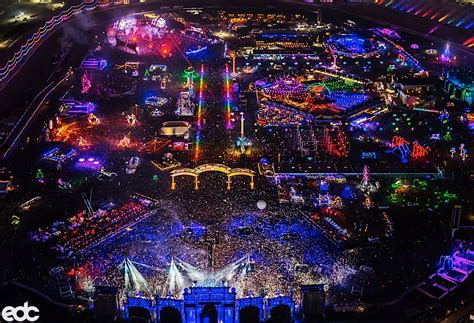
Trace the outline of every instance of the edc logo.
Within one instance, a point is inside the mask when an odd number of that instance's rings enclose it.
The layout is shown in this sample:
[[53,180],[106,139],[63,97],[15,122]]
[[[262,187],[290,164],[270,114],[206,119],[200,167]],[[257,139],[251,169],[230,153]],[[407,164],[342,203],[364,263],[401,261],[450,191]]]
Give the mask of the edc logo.
[[[34,313],[39,313],[39,309],[37,307],[28,305],[28,302],[25,302],[23,306],[16,306],[18,307],[8,306],[2,309],[1,315],[2,319],[8,322],[22,322],[26,321],[33,322],[37,321],[39,319],[39,315],[35,315]],[[30,315],[31,312],[34,315]]]

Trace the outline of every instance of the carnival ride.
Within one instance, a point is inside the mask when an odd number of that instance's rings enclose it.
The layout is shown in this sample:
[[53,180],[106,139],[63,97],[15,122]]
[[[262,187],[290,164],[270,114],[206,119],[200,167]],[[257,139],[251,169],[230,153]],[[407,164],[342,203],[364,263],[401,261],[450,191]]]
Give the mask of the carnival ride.
[[408,161],[408,155],[409,157],[411,152],[407,143],[403,143],[403,144],[397,146],[393,148],[392,153],[396,154],[398,152],[400,155],[402,164],[403,163],[407,163]]
[[236,140],[236,147],[238,147],[242,156],[244,153],[249,152],[249,148],[253,145],[250,139],[245,136],[245,129],[244,125],[245,121],[245,117],[243,112],[240,112],[240,135]]
[[200,136],[200,131],[202,128],[202,123],[203,107],[204,97],[203,99],[204,79],[204,64],[201,64],[200,68],[199,81],[198,105],[197,110],[197,120],[198,132],[199,132],[196,136],[198,140]]
[[137,168],[140,163],[140,158],[136,156],[132,156],[128,162],[127,162],[125,170],[126,170],[126,174],[133,174],[135,173]]
[[87,116],[87,121],[90,125],[94,126],[100,124],[100,119],[94,114],[92,113]]
[[175,114],[179,116],[190,116],[194,115],[195,106],[191,99],[189,92],[180,92],[179,97],[176,103],[176,109]]
[[194,98],[194,79],[196,76],[196,72],[192,66],[188,66],[185,70],[184,73],[186,81],[184,85],[184,88],[188,89],[187,90],[188,95],[192,98]]
[[185,54],[188,55],[195,55],[203,52],[207,50],[209,48],[206,46],[199,46],[195,48],[190,48],[185,51]]
[[370,193],[375,191],[376,189],[375,185],[372,183],[370,175],[370,168],[366,165],[364,165],[362,179],[358,187],[359,189],[365,193]]

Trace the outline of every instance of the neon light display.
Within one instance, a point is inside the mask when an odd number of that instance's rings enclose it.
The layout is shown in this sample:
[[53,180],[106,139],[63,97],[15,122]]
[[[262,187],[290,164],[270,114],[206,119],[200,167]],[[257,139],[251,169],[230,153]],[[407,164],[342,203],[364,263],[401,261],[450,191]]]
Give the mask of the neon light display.
[[414,142],[413,144],[413,148],[411,153],[411,157],[415,159],[419,159],[428,155],[428,151],[431,149],[428,147],[424,147],[417,142]]
[[86,169],[96,171],[100,171],[104,165],[103,161],[95,157],[80,157],[75,164],[75,168]]
[[231,114],[230,89],[230,85],[229,68],[227,63],[225,66],[225,98],[226,116],[226,120],[227,128],[230,129],[231,127]]
[[201,138],[202,122],[202,116],[203,94],[203,89],[204,83],[203,79],[204,73],[204,66],[205,65],[201,64],[200,73],[199,90],[198,107],[197,120],[198,126],[198,130],[196,134],[195,143],[195,151],[194,160],[196,161],[199,159],[200,153]]
[[201,132],[199,129],[197,133],[196,132],[195,145],[195,152],[194,159],[195,161],[199,160],[201,148]]
[[168,37],[168,29],[165,22],[162,18],[156,19],[157,18],[150,19],[145,15],[141,17],[133,16],[122,17],[109,26],[107,33],[107,40],[110,45],[128,53],[136,55],[160,55],[164,57],[170,56],[171,52],[171,48],[167,41],[172,37]]
[[0,68],[0,81],[4,81],[9,75],[16,66],[27,56],[31,49],[47,35],[49,31],[70,18],[75,15],[85,10],[91,10],[97,7],[97,3],[88,4],[82,3],[79,5],[73,6],[57,15],[53,17],[49,20],[32,35],[21,47],[13,56],[10,60],[7,61],[6,65]]
[[83,94],[88,93],[92,86],[92,84],[88,74],[86,70],[82,76],[82,77],[81,81],[82,85],[81,93]]
[[450,48],[449,44],[447,44],[444,51],[441,55],[440,60],[444,63],[448,63],[452,61],[453,59],[452,54],[451,56]]
[[373,38],[369,39],[353,33],[348,34],[340,34],[331,36],[327,42],[327,44],[332,53],[352,58],[359,57],[367,58],[375,56],[380,54],[387,49],[387,45],[380,41],[374,40]]
[[[277,119],[265,117],[265,114],[275,115],[277,110],[281,110],[284,107],[316,115],[335,116],[346,111],[365,104],[372,98],[365,93],[365,81],[343,73],[317,69],[313,69],[307,73],[296,76],[281,76],[274,79],[264,79],[256,82],[258,98],[260,105],[258,120],[268,120],[269,123],[274,124]],[[292,124],[302,121],[295,112],[290,112],[292,121],[288,120]]]
[[167,103],[169,101],[167,98],[155,96],[150,96],[145,99],[145,105],[148,105],[156,107],[160,107]]
[[49,160],[51,160],[57,162],[63,162],[76,155],[77,152],[75,148],[72,148],[67,151],[64,151],[59,148],[60,147],[56,147],[52,149],[43,154],[43,158]]
[[201,129],[202,125],[202,114],[203,94],[203,82],[204,66],[205,65],[201,64],[200,73],[199,89],[198,108],[198,112],[197,116],[198,122],[198,128]]
[[185,54],[188,55],[194,55],[204,51],[207,50],[208,47],[206,46],[204,46],[202,47],[189,49],[185,51]]
[[[438,6],[426,5],[425,1],[420,1],[412,0],[404,2],[405,1],[381,0],[376,0],[375,4],[395,10],[415,15],[440,23],[468,30],[474,27],[474,22],[467,17],[467,12],[463,6],[451,6],[447,5]],[[433,12],[435,6],[437,11]]]
[[87,57],[81,62],[80,69],[100,70],[100,71],[104,70],[107,65],[107,60],[98,58],[96,57]]

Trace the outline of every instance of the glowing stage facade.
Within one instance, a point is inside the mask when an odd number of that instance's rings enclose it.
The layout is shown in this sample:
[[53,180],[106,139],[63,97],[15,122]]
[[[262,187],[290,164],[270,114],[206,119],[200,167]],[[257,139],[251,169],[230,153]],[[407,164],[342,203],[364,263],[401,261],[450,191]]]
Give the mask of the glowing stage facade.
[[156,296],[153,300],[140,297],[128,297],[122,314],[125,319],[138,318],[148,320],[152,322],[183,322],[191,323],[206,322],[221,322],[225,323],[242,322],[261,322],[277,318],[283,322],[289,322],[293,321],[294,309],[294,303],[291,296],[284,295],[280,295],[273,298],[255,297],[251,296],[244,298],[238,299],[235,288],[230,288],[226,286],[210,287],[198,286],[200,287],[191,287],[184,290],[183,299],[177,299],[170,296],[166,297],[160,297]]

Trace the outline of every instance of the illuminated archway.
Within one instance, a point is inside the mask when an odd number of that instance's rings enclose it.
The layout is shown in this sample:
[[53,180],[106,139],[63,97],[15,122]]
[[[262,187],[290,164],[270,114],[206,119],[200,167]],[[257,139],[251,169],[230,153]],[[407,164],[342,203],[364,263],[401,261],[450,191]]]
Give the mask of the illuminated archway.
[[220,164],[210,163],[212,164],[205,164],[198,166],[195,168],[194,169],[197,174],[198,174],[206,172],[213,171],[219,172],[227,174],[232,171],[232,169],[226,165]]
[[184,176],[189,176],[194,177],[195,187],[196,191],[198,188],[198,176],[199,176],[195,171],[194,169],[188,168],[185,168],[181,169],[175,170],[170,173],[171,175],[172,182],[171,185],[171,189],[176,189],[176,186],[175,177]]
[[189,176],[194,177],[195,185],[195,189],[198,190],[199,188],[199,174],[212,171],[223,173],[227,175],[227,187],[229,190],[231,189],[232,177],[237,176],[247,176],[251,178],[250,187],[252,189],[254,189],[254,180],[255,172],[252,170],[244,168],[237,168],[233,169],[225,165],[221,164],[203,164],[193,169],[189,168],[178,169],[171,172],[170,173],[172,181],[171,185],[171,189],[176,189],[175,177],[180,176]]
[[228,187],[226,188],[230,189],[231,187],[231,178],[235,176],[246,176],[250,177],[251,181],[250,182],[250,188],[253,189],[254,189],[254,180],[255,172],[251,170],[243,168],[234,168],[236,169],[231,169],[231,172],[227,174],[228,179],[227,184],[228,182]]

